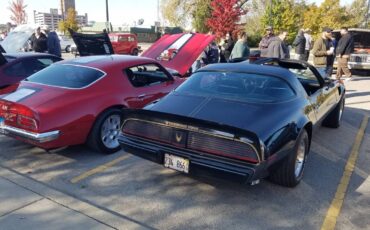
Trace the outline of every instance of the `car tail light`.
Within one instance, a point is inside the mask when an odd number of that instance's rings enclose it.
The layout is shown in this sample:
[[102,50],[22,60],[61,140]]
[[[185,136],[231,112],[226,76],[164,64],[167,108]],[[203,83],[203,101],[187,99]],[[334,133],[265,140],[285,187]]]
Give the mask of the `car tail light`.
[[137,120],[130,120],[125,123],[122,128],[123,133],[140,137],[166,144],[171,144],[180,147],[186,148],[197,151],[236,159],[253,163],[258,163],[259,159],[257,151],[251,144],[236,140],[228,139],[210,134],[196,132],[194,131],[187,131],[170,127],[144,122]]
[[256,151],[251,145],[241,142],[213,136],[204,134],[191,132],[189,134],[187,147],[190,149],[196,150],[213,154],[234,158],[255,163],[259,162],[258,156]]
[[34,132],[38,130],[38,125],[37,118],[36,114],[32,110],[25,106],[18,104],[5,101],[0,101],[0,117],[3,117],[5,125],[7,125],[23,129],[25,130]]

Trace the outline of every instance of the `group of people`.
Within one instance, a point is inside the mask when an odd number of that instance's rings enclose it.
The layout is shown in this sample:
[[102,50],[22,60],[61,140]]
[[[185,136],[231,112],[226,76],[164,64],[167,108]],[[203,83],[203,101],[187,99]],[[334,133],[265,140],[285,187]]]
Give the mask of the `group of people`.
[[352,37],[349,33],[347,27],[342,27],[340,31],[341,37],[338,42],[334,37],[330,28],[325,28],[323,29],[321,37],[316,40],[313,47],[312,52],[314,57],[313,60],[314,65],[319,68],[325,68],[325,72],[327,77],[331,77],[333,70],[333,66],[335,58],[337,59],[337,71],[336,78],[340,81],[344,73],[349,80],[352,76],[352,75],[348,67],[348,62],[350,55],[354,49],[354,42]]
[[248,60],[250,53],[250,49],[247,43],[247,34],[244,32],[240,32],[238,35],[238,40],[235,42],[230,33],[226,34],[226,36],[222,39],[220,43],[212,42],[202,53],[198,58],[191,69],[194,71],[205,65],[217,63],[223,63],[232,62],[235,60]]
[[[300,29],[292,45],[295,47],[295,51],[298,60],[308,61],[310,53],[312,51],[314,67],[323,68],[327,77],[331,77],[333,72],[333,68],[335,57],[337,61],[337,73],[336,78],[341,79],[344,73],[347,78],[351,78],[351,73],[348,67],[348,62],[350,55],[353,51],[354,47],[353,40],[346,27],[341,28],[341,37],[338,42],[333,35],[332,29],[326,27],[323,28],[321,36],[314,43],[309,29]],[[285,40],[289,32],[283,30],[276,36],[274,35],[272,27],[267,27],[265,36],[264,36],[259,44],[259,48],[261,51],[261,57],[290,58],[290,51]]]
[[61,47],[59,38],[56,32],[54,31],[50,31],[47,36],[42,32],[40,27],[38,27],[32,35],[29,41],[30,42],[30,46],[34,52],[47,53],[52,54],[56,56],[61,57]]

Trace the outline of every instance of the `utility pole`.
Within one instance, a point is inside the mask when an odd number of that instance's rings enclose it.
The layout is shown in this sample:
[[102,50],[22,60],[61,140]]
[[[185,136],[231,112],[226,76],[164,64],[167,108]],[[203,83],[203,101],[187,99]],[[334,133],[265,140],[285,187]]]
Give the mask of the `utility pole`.
[[269,20],[269,24],[272,28],[273,25],[272,24],[272,12],[273,2],[274,1],[270,0],[270,5]]
[[106,24],[107,32],[111,31],[110,30],[109,21],[109,9],[108,0],[106,0]]
[[365,18],[365,28],[368,28],[368,22],[369,16],[370,4],[370,0],[368,0],[368,4],[366,13]]

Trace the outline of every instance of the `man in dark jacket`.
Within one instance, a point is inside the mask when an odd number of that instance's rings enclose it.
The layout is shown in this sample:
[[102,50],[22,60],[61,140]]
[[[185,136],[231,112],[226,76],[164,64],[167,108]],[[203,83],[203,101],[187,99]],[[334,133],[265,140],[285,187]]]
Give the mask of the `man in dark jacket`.
[[298,56],[298,60],[305,60],[305,54],[306,38],[305,38],[303,29],[300,29],[293,43],[293,46],[295,46],[295,52]]
[[315,41],[312,52],[314,56],[313,63],[314,61],[314,66],[318,68],[325,68],[325,72],[327,77],[331,77],[332,71],[331,59],[332,59],[334,52],[334,47],[332,43],[331,36],[331,31],[333,31],[329,28],[324,28],[322,34],[322,36]]
[[259,44],[259,48],[261,52],[261,57],[267,57],[268,47],[272,39],[275,37],[273,32],[273,28],[270,26],[269,25],[266,29],[266,33],[264,37],[261,40]]
[[232,51],[234,47],[235,43],[231,35],[230,34],[229,32],[226,36],[223,46],[224,51],[224,55],[226,62],[228,62]]
[[348,61],[351,53],[353,52],[354,48],[354,42],[352,36],[348,33],[348,28],[344,27],[343,26],[340,32],[341,33],[341,37],[337,45],[336,54],[338,66],[337,69],[337,79],[341,78],[343,73],[345,74],[348,79],[352,77],[352,75],[348,67]]
[[266,57],[279,58],[281,59],[290,58],[290,55],[289,50],[285,42],[288,32],[286,31],[281,31],[278,36],[271,39],[270,43],[268,47]]
[[48,53],[56,56],[61,57],[61,47],[59,38],[56,32],[55,31],[51,31],[48,35],[47,41]]
[[39,52],[43,53],[47,51],[47,38],[43,32],[42,34],[40,27],[38,27],[35,32],[36,33],[33,33],[30,39],[31,45],[32,48],[34,52]]

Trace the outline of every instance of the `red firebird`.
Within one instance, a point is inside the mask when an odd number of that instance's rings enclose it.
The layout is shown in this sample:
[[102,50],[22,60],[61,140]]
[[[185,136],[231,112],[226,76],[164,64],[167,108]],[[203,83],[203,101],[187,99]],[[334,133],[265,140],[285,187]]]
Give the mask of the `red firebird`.
[[[84,57],[56,63],[34,74],[21,83],[16,91],[10,94],[1,96],[0,103],[0,133],[7,135],[45,149],[52,149],[85,143],[93,149],[100,152],[111,153],[118,151],[120,147],[117,139],[120,130],[122,109],[127,108],[141,108],[167,94],[183,82],[186,78],[188,70],[208,44],[215,38],[211,35],[199,34],[177,34],[164,36],[144,53],[144,57],[140,57],[120,55],[105,55]],[[75,41],[81,55],[85,53],[93,54],[93,51],[104,50],[109,51],[101,41],[94,41],[94,39],[74,36]]]

